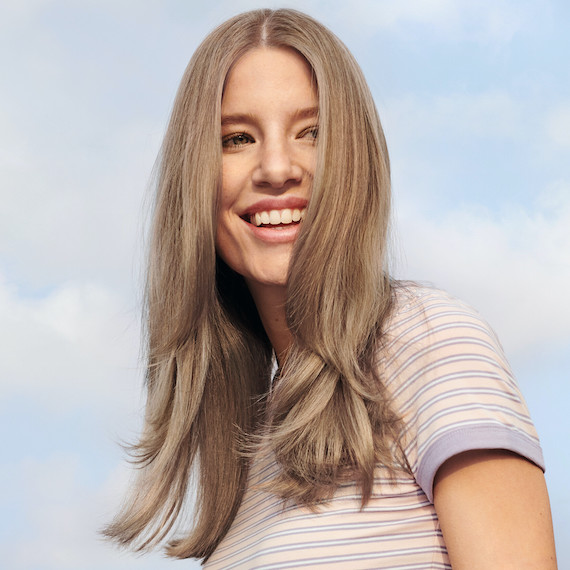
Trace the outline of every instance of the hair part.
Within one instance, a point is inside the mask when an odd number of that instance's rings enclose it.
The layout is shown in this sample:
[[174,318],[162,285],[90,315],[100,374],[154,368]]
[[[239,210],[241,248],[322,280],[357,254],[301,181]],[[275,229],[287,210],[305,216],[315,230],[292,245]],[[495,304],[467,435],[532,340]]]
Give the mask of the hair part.
[[[240,442],[244,440],[270,446],[281,469],[271,488],[280,495],[308,505],[331,495],[340,482],[353,477],[361,487],[363,505],[371,495],[374,466],[379,462],[391,467],[398,463],[391,446],[398,441],[400,421],[392,412],[377,367],[376,355],[392,300],[392,287],[385,268],[387,233],[390,209],[390,181],[388,153],[375,105],[359,66],[345,46],[330,31],[310,17],[293,10],[257,10],[234,17],[215,29],[196,50],[182,78],[160,156],[146,289],[147,402],[143,434],[130,451],[139,468],[136,481],[122,511],[103,534],[141,551],[169,537],[185,506],[190,476],[194,470],[198,487],[195,523],[188,535],[169,542],[167,554],[177,557],[208,558],[230,527],[246,489],[249,458]],[[215,241],[219,189],[221,185],[221,103],[227,74],[240,57],[255,47],[296,49],[307,61],[314,73],[319,99],[319,125],[318,158],[309,205],[294,250],[288,281],[287,321],[295,340],[274,390],[268,395],[272,350],[244,280],[216,256]]]

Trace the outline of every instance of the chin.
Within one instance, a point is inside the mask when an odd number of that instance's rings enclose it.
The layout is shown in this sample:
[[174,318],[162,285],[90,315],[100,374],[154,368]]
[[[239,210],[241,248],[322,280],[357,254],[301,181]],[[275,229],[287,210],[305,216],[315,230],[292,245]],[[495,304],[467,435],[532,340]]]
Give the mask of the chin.
[[272,273],[260,275],[259,274],[255,275],[246,276],[245,279],[249,286],[262,287],[286,287],[287,283],[287,271],[280,273]]
[[255,287],[286,287],[287,283],[289,263],[291,258],[290,251],[285,252],[287,253],[272,252],[271,256],[265,255],[257,257],[252,256],[247,259],[243,259],[233,269],[242,275],[250,288]]
[[270,265],[266,264],[261,268],[249,268],[249,270],[241,273],[250,288],[255,287],[286,287],[288,274],[288,263],[282,264],[274,264]]

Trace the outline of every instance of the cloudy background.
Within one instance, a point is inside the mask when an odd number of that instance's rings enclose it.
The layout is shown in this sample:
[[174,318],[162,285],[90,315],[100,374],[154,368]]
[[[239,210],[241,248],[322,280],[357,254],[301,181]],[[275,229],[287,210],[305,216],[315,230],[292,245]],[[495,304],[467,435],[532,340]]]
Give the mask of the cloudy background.
[[[208,31],[230,15],[255,7],[283,5],[272,1],[94,0],[1,0],[0,9],[0,428],[3,437],[0,464],[0,548],[4,569],[80,569],[197,568],[193,561],[171,562],[158,555],[142,558],[119,552],[98,539],[95,532],[116,508],[129,476],[116,441],[136,435],[143,401],[139,347],[140,265],[149,178],[179,80],[193,50]],[[570,75],[568,66],[570,5],[562,0],[343,0],[287,2],[319,18],[344,40],[364,68],[379,108],[391,151],[395,199],[394,271],[399,276],[433,283],[474,304],[497,330],[517,375],[543,443],[561,568],[570,567],[569,415],[570,323]]]

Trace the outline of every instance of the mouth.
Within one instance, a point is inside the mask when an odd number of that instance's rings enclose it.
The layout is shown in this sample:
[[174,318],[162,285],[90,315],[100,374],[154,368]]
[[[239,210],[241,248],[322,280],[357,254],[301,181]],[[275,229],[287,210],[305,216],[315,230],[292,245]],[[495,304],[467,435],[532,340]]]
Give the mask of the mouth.
[[242,219],[257,227],[269,227],[277,229],[287,227],[298,224],[303,220],[305,216],[306,208],[293,208],[295,209],[285,208],[287,209],[262,211],[247,215]]

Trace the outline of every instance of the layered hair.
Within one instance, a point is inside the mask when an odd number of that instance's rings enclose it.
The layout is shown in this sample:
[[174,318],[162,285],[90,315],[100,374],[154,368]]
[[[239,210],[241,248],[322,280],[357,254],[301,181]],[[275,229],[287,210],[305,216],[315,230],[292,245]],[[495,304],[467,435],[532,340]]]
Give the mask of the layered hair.
[[[186,536],[171,540],[166,550],[170,556],[208,558],[228,530],[236,514],[246,486],[252,442],[274,454],[280,469],[270,491],[309,506],[332,495],[339,483],[351,478],[360,486],[363,506],[369,499],[377,462],[392,468],[398,463],[397,445],[400,422],[392,412],[378,371],[377,352],[392,301],[392,287],[385,265],[390,202],[389,156],[376,108],[360,68],[346,47],[329,30],[308,16],[292,10],[258,10],[236,16],[215,29],[195,51],[181,82],[160,156],[146,291],[147,397],[144,431],[132,451],[140,469],[121,513],[103,532],[123,544],[144,550],[165,539],[184,509],[192,474],[196,479],[195,523]],[[221,106],[225,81],[233,64],[248,51],[258,47],[294,49],[309,62],[318,92],[319,120],[318,158],[310,200],[289,267],[286,317],[294,341],[271,392],[272,349],[244,280],[216,256],[215,241],[221,174]]]

